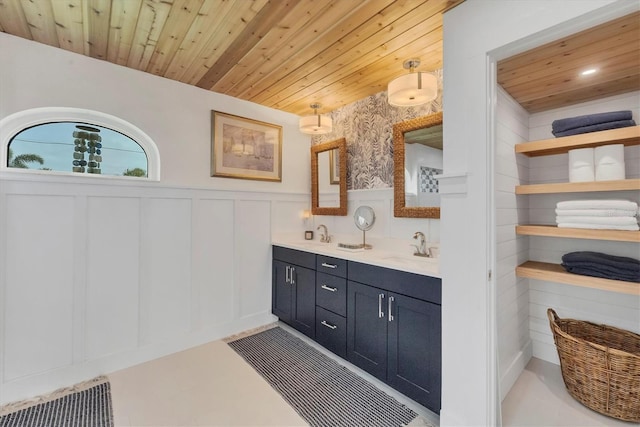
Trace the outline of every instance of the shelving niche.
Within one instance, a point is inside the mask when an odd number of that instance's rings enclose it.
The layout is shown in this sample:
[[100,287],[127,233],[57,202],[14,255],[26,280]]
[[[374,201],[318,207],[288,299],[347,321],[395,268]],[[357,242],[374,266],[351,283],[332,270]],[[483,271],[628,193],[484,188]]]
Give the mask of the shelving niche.
[[[515,152],[531,157],[567,153],[570,149],[593,147],[613,144],[640,145],[640,126],[630,127],[536,141],[515,145]],[[585,276],[568,273],[558,264],[527,261],[516,268],[517,276],[600,289],[636,295],[640,295],[640,284],[636,283]],[[516,225],[516,233],[522,235],[631,242],[640,243],[640,231],[626,231],[560,228],[550,225]],[[610,192],[630,190],[640,190],[640,179],[624,179],[626,180],[522,185],[516,186],[516,195],[584,192]]]

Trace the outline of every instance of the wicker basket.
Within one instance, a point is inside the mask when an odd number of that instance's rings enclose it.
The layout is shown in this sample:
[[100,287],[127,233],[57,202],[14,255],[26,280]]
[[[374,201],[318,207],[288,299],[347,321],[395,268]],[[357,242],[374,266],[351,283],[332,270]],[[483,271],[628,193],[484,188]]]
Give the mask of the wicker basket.
[[547,312],[560,360],[563,379],[568,392],[577,400],[586,406],[602,414],[622,420],[640,422],[640,335],[610,326],[572,319],[560,319],[554,310],[549,308]]

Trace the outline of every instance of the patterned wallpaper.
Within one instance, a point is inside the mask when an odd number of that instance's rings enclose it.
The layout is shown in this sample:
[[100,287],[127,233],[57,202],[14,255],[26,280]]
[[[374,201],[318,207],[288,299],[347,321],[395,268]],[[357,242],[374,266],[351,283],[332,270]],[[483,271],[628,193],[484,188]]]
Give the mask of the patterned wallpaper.
[[437,76],[439,89],[437,98],[429,104],[413,107],[394,107],[387,103],[387,92],[382,92],[335,110],[330,114],[333,121],[333,133],[312,137],[312,145],[335,140],[342,137],[346,138],[347,148],[347,186],[349,190],[356,189],[371,189],[393,187],[393,152],[392,127],[394,123],[437,112],[442,110],[442,68],[432,73]]

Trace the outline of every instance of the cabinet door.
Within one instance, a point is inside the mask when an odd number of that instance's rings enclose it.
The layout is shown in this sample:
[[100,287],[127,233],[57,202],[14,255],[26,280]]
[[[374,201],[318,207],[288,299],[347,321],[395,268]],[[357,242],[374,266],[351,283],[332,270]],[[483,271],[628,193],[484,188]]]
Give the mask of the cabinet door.
[[347,359],[351,362],[380,379],[385,381],[387,370],[387,320],[385,316],[386,312],[386,292],[377,288],[349,281],[348,286],[347,305]]
[[387,312],[388,330],[388,369],[387,382],[394,388],[425,406],[436,413],[440,412],[441,380],[441,306],[401,295],[391,294],[391,321]]
[[272,313],[280,318],[280,320],[286,323],[290,323],[292,311],[292,295],[293,289],[288,279],[289,276],[290,266],[282,261],[274,260],[272,270]]
[[291,310],[291,319],[290,323],[293,327],[311,338],[315,338],[315,314],[316,306],[315,271],[307,268],[292,265],[291,277],[293,293],[293,300]]

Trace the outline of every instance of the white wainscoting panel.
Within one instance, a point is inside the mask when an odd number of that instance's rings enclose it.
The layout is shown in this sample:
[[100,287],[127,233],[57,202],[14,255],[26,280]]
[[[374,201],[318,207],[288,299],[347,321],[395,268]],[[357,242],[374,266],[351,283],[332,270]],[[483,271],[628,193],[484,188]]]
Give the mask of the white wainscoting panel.
[[190,328],[191,280],[191,199],[148,198],[143,200],[142,221],[142,264],[145,273],[141,281],[140,301],[141,305],[141,343],[148,343],[188,332]]
[[74,197],[18,194],[7,196],[7,243],[6,282],[4,308],[4,382],[70,365],[73,361],[73,354],[74,272],[85,267],[74,257],[74,229],[84,226],[74,213]]
[[199,199],[194,201],[193,266],[192,320],[194,329],[232,321],[234,317],[234,304],[236,300],[234,288],[234,254],[235,250],[234,231],[234,202],[230,200]]
[[87,202],[86,225],[87,230],[86,303],[85,358],[89,360],[136,347],[138,340],[139,293],[140,219],[140,200],[135,198],[101,197],[89,197]]
[[235,215],[235,229],[237,246],[236,251],[238,275],[239,305],[239,317],[245,317],[257,313],[270,311],[271,291],[271,246],[270,242],[271,202],[267,201],[254,201],[242,200],[236,202]]

